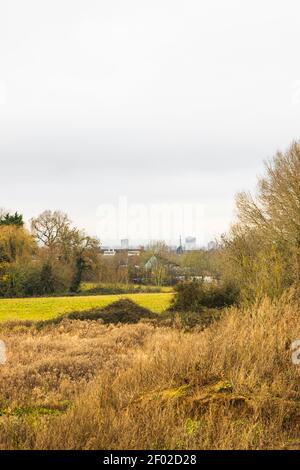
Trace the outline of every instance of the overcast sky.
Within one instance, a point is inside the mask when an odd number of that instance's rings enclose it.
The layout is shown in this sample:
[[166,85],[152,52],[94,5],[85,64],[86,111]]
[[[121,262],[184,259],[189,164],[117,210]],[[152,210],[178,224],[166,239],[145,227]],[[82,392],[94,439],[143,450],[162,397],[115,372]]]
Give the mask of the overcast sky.
[[[190,225],[182,228],[182,235],[196,235],[199,243],[204,243],[228,229],[234,213],[234,194],[240,190],[254,187],[256,177],[263,172],[263,160],[272,156],[277,149],[285,149],[293,139],[299,139],[300,109],[300,3],[296,0],[253,0],[249,2],[237,0],[52,0],[48,2],[37,0],[0,0],[0,206],[23,212],[27,220],[45,209],[60,209],[68,213],[74,222],[107,242],[127,234],[111,232],[100,216],[102,204],[117,207],[120,197],[127,198],[128,206],[139,203],[146,209],[152,204],[196,205],[201,208],[200,222],[194,232]],[[150,238],[147,223],[138,238]],[[180,236],[170,227],[170,240]],[[128,236],[132,239],[136,235],[129,230]]]

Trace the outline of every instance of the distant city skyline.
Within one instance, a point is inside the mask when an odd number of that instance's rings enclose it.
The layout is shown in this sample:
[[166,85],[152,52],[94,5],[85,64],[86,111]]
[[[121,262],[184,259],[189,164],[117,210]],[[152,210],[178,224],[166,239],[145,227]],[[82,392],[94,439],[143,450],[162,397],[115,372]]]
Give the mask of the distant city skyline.
[[182,237],[178,237],[177,243],[168,243],[164,240],[144,240],[144,243],[137,241],[132,241],[128,239],[123,239],[109,243],[102,243],[101,247],[103,250],[110,249],[122,250],[126,251],[128,250],[146,248],[159,242],[165,241],[167,246],[171,249],[174,250],[181,246],[185,251],[192,251],[202,249],[212,249],[215,245],[215,241],[213,240],[204,245],[197,244],[197,239],[194,237],[186,237],[183,243],[182,241]]

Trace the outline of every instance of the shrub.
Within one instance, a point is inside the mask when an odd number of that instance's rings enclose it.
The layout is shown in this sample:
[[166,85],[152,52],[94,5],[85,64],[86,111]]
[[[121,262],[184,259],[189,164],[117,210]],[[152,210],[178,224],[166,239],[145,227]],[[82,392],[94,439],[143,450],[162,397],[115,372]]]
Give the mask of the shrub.
[[171,310],[184,311],[197,311],[202,310],[205,308],[223,308],[237,303],[238,295],[238,291],[233,285],[227,284],[206,284],[193,281],[191,282],[182,282],[175,287],[175,296],[171,306]]
[[159,326],[164,326],[175,327],[182,330],[187,331],[195,329],[202,330],[221,318],[220,310],[216,309],[209,309],[205,308],[201,311],[201,315],[199,315],[199,312],[191,311],[172,311],[166,312],[162,315],[158,315],[156,324]]
[[68,272],[65,274],[64,270],[54,265],[47,261],[43,263],[33,261],[26,264],[21,262],[7,263],[0,269],[0,297],[12,298],[21,297],[30,297],[50,295],[54,293],[62,293],[67,291],[70,277]]
[[139,322],[142,320],[158,320],[159,315],[137,304],[129,299],[125,298],[114,302],[105,307],[99,308],[94,308],[83,311],[76,311],[65,314],[50,320],[35,322],[35,324],[39,329],[45,326],[50,325],[59,324],[65,320],[95,321],[99,320],[105,324],[116,324],[120,323],[129,324],[134,324]]

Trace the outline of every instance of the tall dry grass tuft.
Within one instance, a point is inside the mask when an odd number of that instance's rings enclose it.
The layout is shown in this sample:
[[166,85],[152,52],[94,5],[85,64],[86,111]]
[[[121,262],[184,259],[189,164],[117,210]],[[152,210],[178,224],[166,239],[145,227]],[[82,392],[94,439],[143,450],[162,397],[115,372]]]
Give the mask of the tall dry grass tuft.
[[161,449],[263,449],[297,447],[300,442],[299,428],[300,420],[300,367],[292,364],[290,346],[295,339],[300,338],[299,307],[288,295],[275,304],[267,300],[249,309],[232,308],[226,311],[221,319],[202,332],[185,332],[179,328],[160,327],[145,323],[135,325],[105,326],[95,322],[70,321],[38,331],[33,327],[2,328],[1,336],[7,343],[9,362],[0,370],[1,378],[0,391],[2,415],[0,419],[0,448],[5,449],[25,448],[38,449],[136,449],[142,448]]

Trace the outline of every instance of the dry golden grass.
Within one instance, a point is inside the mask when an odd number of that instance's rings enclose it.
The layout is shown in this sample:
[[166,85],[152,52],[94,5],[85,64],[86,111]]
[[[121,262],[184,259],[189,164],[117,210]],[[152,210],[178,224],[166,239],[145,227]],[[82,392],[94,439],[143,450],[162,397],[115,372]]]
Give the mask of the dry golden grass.
[[66,321],[56,326],[48,326],[38,332],[34,327],[14,326],[1,326],[0,337],[7,343],[8,363],[0,368],[0,415],[0,449],[171,449],[264,449],[300,447],[300,366],[292,365],[290,345],[293,340],[300,338],[299,306],[286,298],[275,304],[267,302],[247,310],[232,309],[225,313],[222,319],[202,332],[185,332],[179,328],[159,327],[146,322],[135,325],[105,326],[97,322]]

